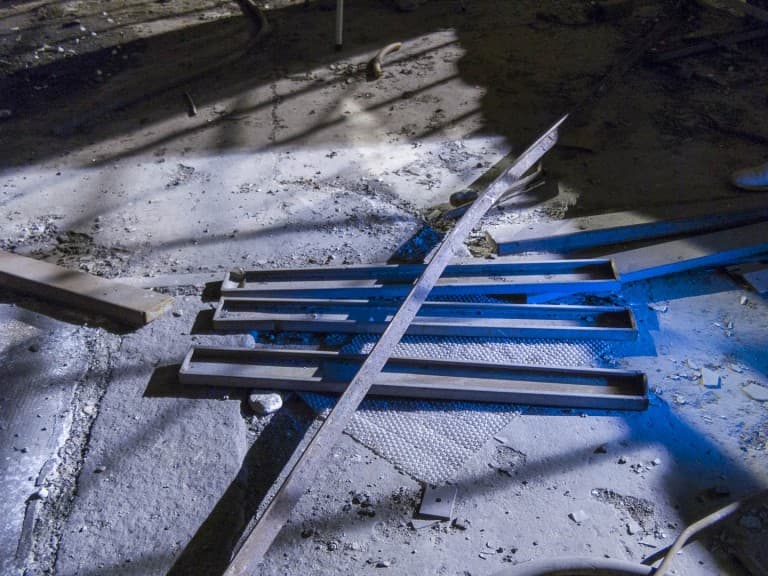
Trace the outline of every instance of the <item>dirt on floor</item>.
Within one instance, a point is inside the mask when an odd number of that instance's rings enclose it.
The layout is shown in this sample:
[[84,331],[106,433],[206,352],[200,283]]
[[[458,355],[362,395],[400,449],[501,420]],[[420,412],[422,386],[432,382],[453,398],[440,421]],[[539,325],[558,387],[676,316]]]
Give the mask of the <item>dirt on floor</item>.
[[[768,40],[758,39],[659,64],[651,57],[716,35],[757,28],[759,23],[708,1],[426,0],[406,12],[404,3],[375,0],[345,3],[344,50],[334,50],[335,1],[261,2],[270,30],[257,38],[236,2],[228,0],[11,0],[0,5],[0,249],[45,259],[71,269],[159,289],[177,296],[173,313],[135,332],[95,317],[7,293],[0,293],[0,357],[8,387],[0,406],[6,525],[0,530],[2,574],[221,574],[293,448],[319,420],[305,402],[293,395],[275,415],[257,416],[248,409],[245,390],[181,387],[175,379],[189,345],[306,345],[302,335],[212,335],[210,327],[212,301],[204,283],[237,266],[256,269],[422,260],[448,227],[449,196],[484,178],[505,157],[518,153],[558,117],[571,113],[558,145],[544,160],[544,184],[489,212],[460,255],[495,258],[484,231],[493,226],[522,225],[626,209],[663,217],[667,207],[742,196],[727,183],[730,171],[768,159]],[[637,561],[659,555],[685,526],[722,505],[767,486],[768,403],[747,393],[768,386],[768,304],[723,271],[703,271],[633,284],[607,301],[633,307],[640,331],[639,341],[601,355],[602,364],[645,371],[652,394],[648,411],[631,413],[515,407],[507,426],[473,455],[450,482],[458,490],[452,521],[423,525],[413,521],[424,485],[365,444],[345,435],[256,574],[490,574],[527,560],[561,556],[611,557]],[[762,547],[768,527],[765,506],[759,503],[687,548],[676,559],[677,574],[768,574]],[[382,47],[397,40],[403,47],[386,58],[381,79],[370,79],[368,62]],[[717,386],[704,385],[703,370],[718,374]]]

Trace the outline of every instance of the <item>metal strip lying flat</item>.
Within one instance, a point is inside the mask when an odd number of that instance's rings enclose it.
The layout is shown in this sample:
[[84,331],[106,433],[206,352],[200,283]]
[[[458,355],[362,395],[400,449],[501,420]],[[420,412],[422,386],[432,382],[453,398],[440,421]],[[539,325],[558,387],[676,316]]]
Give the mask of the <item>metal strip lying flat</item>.
[[531,229],[527,226],[503,227],[488,231],[487,235],[500,256],[530,251],[561,253],[638,241],[714,231],[768,220],[768,198],[742,198],[713,201],[693,204],[665,206],[562,220],[543,224]]
[[[384,265],[251,271],[232,271],[227,274],[221,286],[221,296],[236,297],[327,298],[402,298],[410,292],[414,282],[425,269],[424,265]],[[444,272],[431,289],[429,297],[486,294],[526,294],[546,291],[591,293],[617,291],[620,286],[610,259],[588,259],[584,260],[562,260],[485,264],[464,264],[447,266]]]
[[548,130],[513,163],[509,170],[495,179],[447,234],[421,275],[412,286],[399,309],[327,417],[291,468],[271,501],[255,524],[225,572],[225,576],[246,576],[258,565],[289,517],[296,503],[311,485],[346,426],[384,367],[392,352],[453,257],[456,246],[463,242],[482,217],[508,189],[509,183],[519,179],[556,144],[559,126],[566,120],[564,116]]
[[[391,357],[369,391],[373,395],[484,402],[495,402],[588,409],[642,410],[647,407],[647,388],[645,374],[635,371],[514,365],[501,365],[486,362],[452,361],[403,357]],[[262,350],[237,348],[193,347],[185,359],[178,376],[182,384],[341,393],[367,357],[360,354],[343,354],[331,351],[301,351],[271,348]]]
[[616,253],[611,255],[620,278],[624,282],[630,282],[698,269],[736,264],[763,254],[768,254],[768,223],[760,223],[706,234],[698,235],[636,249]]
[[[416,319],[408,328],[407,335],[525,338],[585,338],[611,340],[631,340],[637,337],[636,325],[631,309],[609,306],[562,306],[436,302],[427,302],[420,309]],[[336,333],[382,333],[398,309],[395,305],[363,300],[257,299],[221,298],[213,318],[213,326],[216,330],[231,331],[286,331]]]

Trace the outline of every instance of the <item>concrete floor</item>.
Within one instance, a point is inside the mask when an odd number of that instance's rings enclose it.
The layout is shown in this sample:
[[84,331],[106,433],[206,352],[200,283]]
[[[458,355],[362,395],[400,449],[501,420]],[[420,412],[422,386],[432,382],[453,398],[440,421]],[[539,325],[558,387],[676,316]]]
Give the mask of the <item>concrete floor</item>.
[[[175,312],[138,331],[7,293],[0,298],[2,478],[0,574],[219,574],[285,459],[315,417],[297,397],[272,417],[252,416],[240,391],[180,388],[173,376],[189,344],[206,342],[253,345],[251,336],[215,337],[198,328],[209,307],[201,285],[234,266],[267,267],[384,262],[443,207],[451,193],[467,185],[511,151],[520,151],[547,125],[584,99],[648,28],[668,18],[665,3],[643,1],[614,21],[594,22],[577,2],[515,2],[431,0],[414,12],[400,13],[384,2],[349,3],[345,51],[333,51],[333,13],[321,2],[306,7],[277,4],[269,13],[274,32],[243,55],[249,29],[232,2],[174,0],[159,2],[13,2],[0,9],[0,51],[6,77],[0,107],[12,112],[0,125],[0,247],[139,285],[158,286],[177,296]],[[421,484],[346,436],[276,542],[258,574],[488,574],[529,559],[573,555],[641,560],[668,545],[684,526],[725,503],[768,485],[766,406],[741,391],[748,382],[768,385],[768,305],[722,272],[707,271],[632,285],[620,297],[638,316],[642,337],[636,346],[614,349],[613,365],[646,370],[653,395],[649,411],[636,414],[526,409],[471,459],[456,477],[458,527],[447,522],[416,531],[408,523],[420,499]],[[757,44],[664,67],[638,66],[575,117],[545,164],[548,184],[523,202],[486,216],[483,228],[631,208],[663,216],[665,205],[739,196],[725,183],[730,170],[766,159],[768,119],[765,114],[766,46]],[[674,566],[678,574],[754,574],[768,526],[768,512],[758,508],[748,518],[687,547]],[[705,10],[683,15],[667,38],[736,28],[740,21]],[[365,64],[384,44],[403,41],[378,81],[366,81]],[[695,374],[705,365],[719,372],[721,388],[702,388]],[[377,515],[358,515],[351,493],[366,492]],[[467,245],[474,254],[489,253],[481,229]],[[184,91],[192,96],[199,113],[188,117]],[[578,524],[568,514],[580,511],[588,517]]]

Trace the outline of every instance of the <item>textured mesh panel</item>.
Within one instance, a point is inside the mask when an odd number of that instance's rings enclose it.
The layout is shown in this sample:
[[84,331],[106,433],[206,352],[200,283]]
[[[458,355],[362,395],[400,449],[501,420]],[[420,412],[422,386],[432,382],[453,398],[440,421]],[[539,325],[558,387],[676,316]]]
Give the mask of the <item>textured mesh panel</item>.
[[[492,436],[506,426],[520,408],[510,405],[448,401],[444,402],[401,399],[383,399],[371,398],[365,400],[346,429],[347,433],[415,479],[432,484],[440,484],[452,478],[467,460]],[[394,355],[451,360],[478,360],[487,362],[560,366],[601,366],[600,359],[611,349],[607,343],[589,341],[567,342],[539,339],[476,339],[456,337],[449,338],[408,336],[394,350]],[[306,393],[301,395],[316,412],[328,412],[335,401],[335,396]],[[368,334],[356,337],[341,350],[348,353],[370,352],[376,339]]]

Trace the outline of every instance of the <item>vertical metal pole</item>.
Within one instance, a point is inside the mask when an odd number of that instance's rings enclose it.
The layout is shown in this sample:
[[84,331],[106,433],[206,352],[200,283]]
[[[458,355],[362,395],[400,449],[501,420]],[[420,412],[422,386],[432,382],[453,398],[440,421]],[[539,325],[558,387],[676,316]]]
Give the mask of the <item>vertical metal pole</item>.
[[336,35],[335,46],[336,50],[341,50],[343,47],[343,20],[344,0],[337,0],[336,15]]

